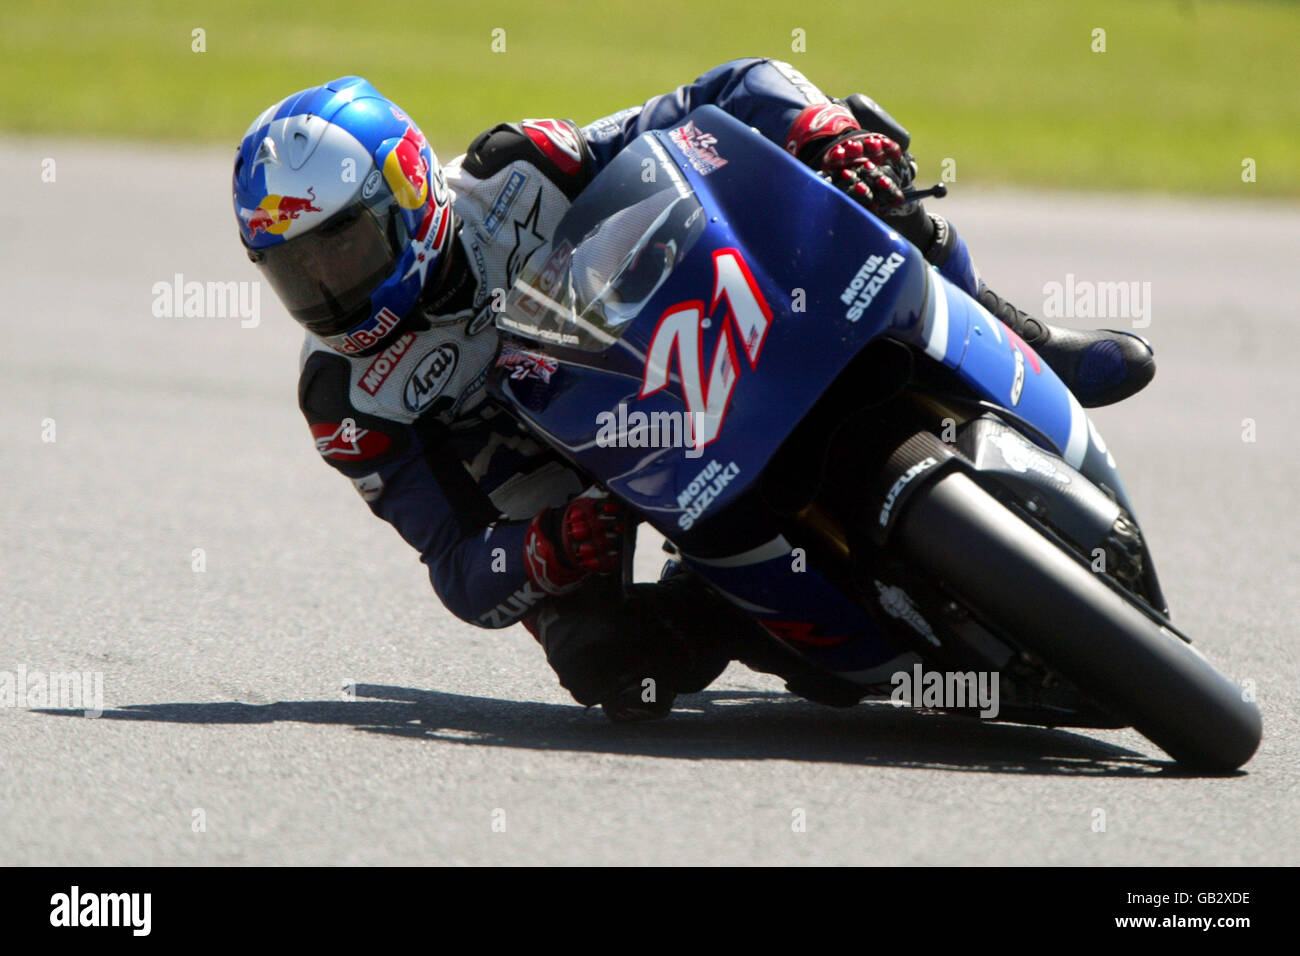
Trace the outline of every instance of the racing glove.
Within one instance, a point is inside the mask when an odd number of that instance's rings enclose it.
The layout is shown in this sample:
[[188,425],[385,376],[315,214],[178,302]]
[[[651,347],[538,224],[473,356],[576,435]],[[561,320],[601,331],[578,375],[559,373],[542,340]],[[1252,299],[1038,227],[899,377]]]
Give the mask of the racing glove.
[[904,190],[912,183],[915,173],[915,163],[896,141],[882,133],[864,131],[849,109],[839,104],[814,104],[803,109],[795,119],[786,138],[786,150],[825,177],[871,212],[879,216],[907,214],[913,206],[905,197]]
[[[864,131],[854,113],[844,106],[835,104],[807,106],[796,118],[787,137],[786,150],[820,172],[878,216],[888,219],[888,225],[918,247],[928,261],[941,268],[952,259],[946,274],[974,296],[977,281],[964,244],[949,223],[941,217],[928,214],[920,200],[906,200],[903,191],[913,183],[917,167],[913,157],[886,133]],[[877,113],[876,122],[884,122],[906,140],[906,132],[886,115],[883,121]]]
[[528,576],[538,588],[552,595],[566,594],[576,589],[591,575],[612,573],[621,567],[623,530],[626,526],[626,513],[620,504],[598,492],[589,491],[571,501],[562,508],[545,508],[532,519],[524,541],[524,560]]

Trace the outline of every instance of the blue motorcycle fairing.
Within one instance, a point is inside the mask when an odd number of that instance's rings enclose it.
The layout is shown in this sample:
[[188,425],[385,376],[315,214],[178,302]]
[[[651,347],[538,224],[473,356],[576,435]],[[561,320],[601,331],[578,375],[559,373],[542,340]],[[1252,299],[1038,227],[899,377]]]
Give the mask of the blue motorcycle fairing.
[[[1076,397],[1034,350],[966,293],[931,266],[926,289],[923,323],[909,328],[901,338],[957,373],[974,395],[1008,410],[1008,424],[1016,424],[1011,416],[1021,417],[1050,440],[1048,448],[1094,483],[1106,487],[1130,514],[1134,513],[1113,458],[1102,437]],[[1037,436],[1027,436],[1040,445]]]
[[[752,485],[769,460],[830,383],[871,339],[886,334],[912,344],[955,371],[976,397],[1010,409],[1048,436],[1064,459],[1128,504],[1114,462],[1079,403],[1054,373],[1000,321],[925,263],[916,248],[781,149],[718,108],[704,105],[673,129],[646,133],[616,157],[573,205],[603,200],[606,185],[626,178],[630,163],[642,172],[652,156],[660,173],[686,182],[707,218],[703,234],[624,331],[600,351],[538,339],[558,368],[547,384],[502,382],[499,388],[521,416],[670,537],[688,530],[707,513],[721,511]],[[745,351],[728,297],[717,295],[717,256],[729,249],[738,255],[772,316],[753,355]],[[704,408],[689,406],[682,375],[691,378],[704,398],[728,377],[713,374],[718,367],[731,371],[733,391],[714,419],[719,433],[702,448],[656,447],[642,443],[686,432]],[[668,387],[645,394],[651,343],[669,309],[686,305],[698,308],[697,342],[669,349]],[[529,329],[497,320],[507,335],[529,335]],[[613,441],[601,440],[601,423],[617,423]],[[856,285],[873,290],[867,302],[850,294]],[[669,426],[636,432],[640,420]]]
[[[713,152],[724,163],[702,175],[693,168],[670,130],[645,134],[637,142],[652,141],[652,153],[688,182],[707,219],[703,235],[615,342],[597,354],[555,341],[536,340],[558,367],[547,384],[501,381],[497,387],[526,420],[671,538],[709,515],[722,510],[752,485],[773,455],[834,379],[872,338],[893,327],[901,333],[921,321],[927,270],[918,250],[778,148],[715,107],[701,107],[683,124],[716,137]],[[703,413],[718,433],[701,448],[637,446],[635,435],[619,434],[615,443],[599,441],[598,412],[624,422],[633,411],[662,423],[664,412],[684,423]],[[739,263],[771,317],[756,340],[746,341],[729,294],[719,290],[719,263]],[[867,261],[892,262],[893,273],[875,294],[872,309],[848,322],[840,295]],[[666,351],[667,368],[650,357],[664,315],[683,305],[696,310],[695,341],[681,334]],[[498,324],[506,335],[529,334],[510,319],[510,306]],[[595,191],[624,158],[626,149],[587,189]],[[646,392],[648,377],[666,372],[667,387]],[[733,381],[729,402],[718,403],[713,388],[725,388]],[[687,400],[687,383],[706,404]],[[718,413],[708,416],[710,396]]]
[[[558,286],[545,288],[549,325],[524,313],[525,286],[545,283],[544,268],[520,276],[498,324],[507,342],[541,354],[554,370],[541,378],[495,376],[491,387],[525,421],[669,538],[686,545],[717,534],[735,545],[732,560],[715,541],[706,558],[683,553],[686,564],[806,656],[855,678],[901,653],[867,614],[811,566],[792,578],[792,554],[763,552],[761,527],[741,536],[713,531],[713,517],[725,518],[834,379],[873,338],[890,335],[951,369],[974,397],[1009,409],[1039,430],[1069,463],[1116,494],[1127,508],[1114,463],[1078,402],[1054,373],[1003,324],[925,262],[917,249],[791,156],[721,110],[705,105],[672,130],[647,132],[619,154],[579,197],[556,231],[573,247],[536,253],[539,264],[622,259],[617,269],[634,272],[649,241],[629,242],[603,220],[591,227],[592,209],[617,209],[621,189],[639,203],[653,187],[637,186],[637,176],[666,177],[673,190],[698,202],[704,226],[670,256],[671,266],[631,318],[599,302],[599,317],[574,297],[571,309]],[[682,421],[687,412],[691,425],[674,447],[662,447],[648,422]],[[570,281],[619,290],[622,272]],[[620,242],[609,256],[582,244]],[[697,428],[704,442],[689,446]]]
[[872,673],[873,669],[900,656],[900,647],[882,634],[868,615],[813,567],[806,564],[783,537],[778,536],[750,550],[721,558],[705,558],[683,553],[679,557],[692,571],[706,578],[722,596],[750,614],[770,632],[826,668],[869,684],[887,679],[887,673]]

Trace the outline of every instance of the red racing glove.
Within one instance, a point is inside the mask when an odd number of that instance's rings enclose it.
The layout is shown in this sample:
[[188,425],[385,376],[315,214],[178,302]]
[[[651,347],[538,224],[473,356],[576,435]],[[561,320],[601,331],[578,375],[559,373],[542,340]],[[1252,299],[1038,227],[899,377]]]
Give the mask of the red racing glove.
[[877,216],[905,211],[908,203],[903,191],[913,180],[914,168],[910,158],[895,141],[883,134],[862,130],[855,117],[846,107],[836,104],[813,104],[800,112],[786,137],[786,149],[810,167],[828,177],[831,182]]
[[572,500],[562,508],[545,508],[531,522],[524,541],[525,567],[530,578],[541,590],[554,595],[567,593],[577,588],[589,575],[610,573],[620,568],[622,553],[622,538],[626,522],[626,513],[621,505],[608,497],[594,497],[589,493]]

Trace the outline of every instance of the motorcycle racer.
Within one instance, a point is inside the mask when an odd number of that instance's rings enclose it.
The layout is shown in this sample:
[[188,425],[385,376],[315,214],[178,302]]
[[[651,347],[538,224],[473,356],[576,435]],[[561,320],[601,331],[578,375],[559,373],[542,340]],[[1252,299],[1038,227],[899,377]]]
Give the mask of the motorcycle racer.
[[[300,359],[299,402],[321,457],[351,480],[370,508],[419,552],[440,601],[460,619],[491,629],[523,622],[542,646],[562,685],[583,705],[603,704],[612,717],[631,719],[666,715],[676,694],[702,690],[734,659],[784,677],[792,691],[830,704],[853,704],[862,690],[814,672],[793,652],[753,638],[750,621],[685,572],[623,590],[616,577],[628,518],[621,509],[489,398],[483,384],[492,365],[526,361],[501,351],[493,321],[500,299],[591,179],[643,131],[673,127],[693,109],[710,103],[742,120],[810,166],[910,240],[943,274],[1003,320],[1053,367],[1084,405],[1109,404],[1139,391],[1155,373],[1150,348],[1133,334],[1055,329],[1008,304],[982,281],[956,228],[906,195],[916,171],[905,129],[866,96],[831,100],[788,64],[764,58],[725,62],[678,89],[586,125],[556,118],[503,123],[486,130],[443,168],[414,121],[360,77],[346,77],[295,94],[266,109],[249,127],[236,154],[233,185],[235,211],[244,248],[307,334]],[[519,364],[520,374],[548,376],[544,363]]]

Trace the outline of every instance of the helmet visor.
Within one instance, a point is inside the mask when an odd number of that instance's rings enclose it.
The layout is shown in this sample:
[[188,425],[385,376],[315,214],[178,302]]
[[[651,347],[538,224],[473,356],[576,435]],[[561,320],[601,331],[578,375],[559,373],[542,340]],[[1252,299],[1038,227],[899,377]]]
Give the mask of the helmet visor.
[[348,331],[370,316],[370,295],[390,276],[409,241],[408,231],[397,204],[391,203],[375,207],[358,200],[310,231],[278,245],[248,251],[251,259],[262,271],[287,309],[299,323],[317,336],[332,336]]

